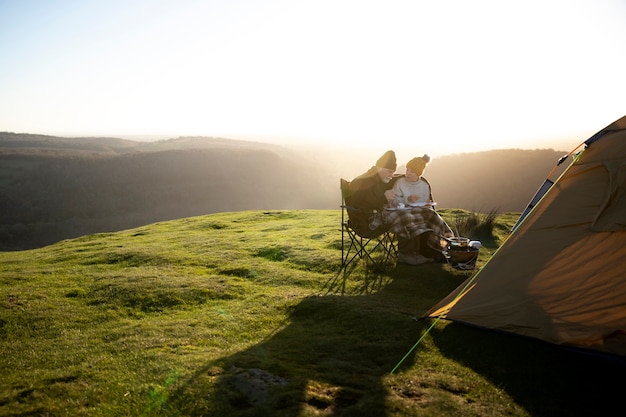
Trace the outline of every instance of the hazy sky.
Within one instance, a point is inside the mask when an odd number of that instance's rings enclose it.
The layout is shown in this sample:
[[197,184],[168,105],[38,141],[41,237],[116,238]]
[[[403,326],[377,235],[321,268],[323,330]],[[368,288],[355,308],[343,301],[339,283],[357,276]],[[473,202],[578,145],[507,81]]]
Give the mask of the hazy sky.
[[600,129],[626,114],[626,46],[626,0],[439,0],[263,0],[0,0],[0,131],[62,135],[118,136],[139,135],[201,135],[285,142],[292,139],[300,143],[355,144],[381,149],[409,148],[419,155],[514,147],[526,148],[551,147],[567,151]]

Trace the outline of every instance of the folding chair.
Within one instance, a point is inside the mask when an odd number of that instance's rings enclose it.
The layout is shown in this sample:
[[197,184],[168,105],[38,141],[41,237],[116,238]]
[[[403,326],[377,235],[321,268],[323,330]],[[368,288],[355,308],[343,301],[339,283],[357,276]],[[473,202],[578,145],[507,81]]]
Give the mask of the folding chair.
[[364,259],[372,263],[375,268],[382,271],[386,269],[388,265],[396,260],[397,256],[397,247],[394,234],[387,230],[381,231],[361,230],[357,230],[349,219],[350,212],[355,213],[361,211],[360,209],[347,205],[346,200],[350,192],[350,182],[344,179],[340,179],[340,185],[342,200],[341,204],[342,214],[342,269],[347,268],[355,259]]

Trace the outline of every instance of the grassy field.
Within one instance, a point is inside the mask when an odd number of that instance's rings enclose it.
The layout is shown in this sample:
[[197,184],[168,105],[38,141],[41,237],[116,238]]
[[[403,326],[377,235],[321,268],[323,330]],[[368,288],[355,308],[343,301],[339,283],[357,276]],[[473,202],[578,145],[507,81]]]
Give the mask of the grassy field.
[[[341,235],[339,210],[267,212],[253,211],[215,214],[160,223],[121,232],[91,235],[30,251],[0,253],[0,416],[504,416],[578,416],[619,415],[624,383],[614,382],[625,369],[615,361],[568,351],[537,341],[440,321],[412,348],[433,322],[419,317],[474,272],[456,270],[445,264],[401,265],[379,274],[362,262],[347,274],[340,272]],[[484,239],[478,265],[483,264],[502,241],[517,215],[505,214],[498,217],[492,239]],[[465,213],[458,210],[439,211],[452,224]]]

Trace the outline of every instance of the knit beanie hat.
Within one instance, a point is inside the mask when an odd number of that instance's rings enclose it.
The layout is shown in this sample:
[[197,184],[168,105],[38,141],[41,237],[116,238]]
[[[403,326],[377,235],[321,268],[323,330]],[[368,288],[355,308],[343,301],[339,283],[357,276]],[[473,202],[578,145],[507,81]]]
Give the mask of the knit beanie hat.
[[412,159],[406,163],[406,167],[415,173],[419,176],[421,176],[426,166],[431,160],[430,156],[425,154],[421,157],[417,157]]
[[395,170],[397,166],[396,157],[394,152],[395,151],[389,150],[383,154],[376,162],[376,166],[380,168],[393,169],[395,172]]

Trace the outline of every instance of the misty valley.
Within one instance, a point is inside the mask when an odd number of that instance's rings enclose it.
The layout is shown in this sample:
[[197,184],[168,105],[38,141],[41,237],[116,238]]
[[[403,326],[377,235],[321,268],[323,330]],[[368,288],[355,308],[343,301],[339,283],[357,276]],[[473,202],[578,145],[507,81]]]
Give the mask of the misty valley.
[[[368,169],[376,161],[356,158],[347,153],[314,152],[263,143],[204,137],[185,137],[153,142],[138,142],[114,138],[65,138],[0,132],[0,250],[7,251],[40,247],[65,239],[95,233],[116,231],[161,221],[219,212],[257,210],[340,209],[339,179]],[[525,150],[508,149],[473,153],[455,154],[434,158],[423,174],[433,186],[433,194],[439,208],[458,208],[480,212],[521,212],[543,180],[564,152],[550,149]],[[400,159],[397,173],[405,172]]]

